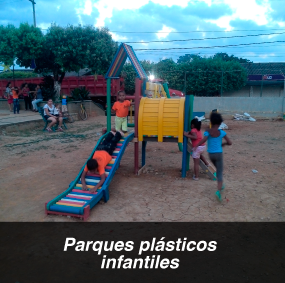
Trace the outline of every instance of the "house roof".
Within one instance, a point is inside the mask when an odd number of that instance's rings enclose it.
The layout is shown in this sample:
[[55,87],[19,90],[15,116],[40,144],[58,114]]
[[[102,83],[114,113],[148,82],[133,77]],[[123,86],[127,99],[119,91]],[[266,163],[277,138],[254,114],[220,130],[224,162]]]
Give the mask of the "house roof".
[[275,63],[241,63],[241,64],[247,71],[248,75],[262,75],[271,74],[269,75],[278,74],[285,74],[285,62],[277,62]]

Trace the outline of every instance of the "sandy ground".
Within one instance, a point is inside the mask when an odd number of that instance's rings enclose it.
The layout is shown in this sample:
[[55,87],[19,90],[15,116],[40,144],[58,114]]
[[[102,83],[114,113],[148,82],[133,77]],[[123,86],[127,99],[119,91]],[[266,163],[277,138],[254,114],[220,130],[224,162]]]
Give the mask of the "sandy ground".
[[[186,179],[182,179],[180,174],[182,156],[176,143],[147,143],[146,171],[139,176],[134,176],[134,147],[132,143],[128,146],[122,159],[120,167],[110,185],[110,200],[106,203],[101,202],[92,209],[89,222],[105,221],[285,221],[285,176],[284,172],[285,154],[284,142],[285,138],[285,122],[259,121],[255,122],[225,121],[229,127],[228,134],[234,145],[225,148],[224,161],[225,166],[224,175],[226,186],[222,203],[218,203],[215,197],[216,182],[209,179],[206,174],[201,173],[199,182],[191,180],[193,161]],[[59,216],[45,216],[44,211],[44,203],[50,200],[68,188],[70,182],[76,177],[82,166],[90,154],[100,136],[100,132],[106,121],[106,117],[97,117],[84,121],[80,121],[73,124],[68,124],[69,128],[65,133],[44,133],[40,130],[28,131],[0,136],[1,159],[0,164],[0,221],[45,221],[49,222],[64,221],[81,221],[76,219]],[[252,169],[258,170],[257,174],[252,173]]]

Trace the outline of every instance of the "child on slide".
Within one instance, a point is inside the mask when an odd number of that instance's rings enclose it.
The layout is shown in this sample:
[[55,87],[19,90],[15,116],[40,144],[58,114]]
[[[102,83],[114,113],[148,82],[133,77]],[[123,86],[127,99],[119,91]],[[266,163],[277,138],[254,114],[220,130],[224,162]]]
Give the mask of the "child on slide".
[[203,155],[204,150],[205,152],[206,147],[205,143],[200,144],[202,145],[197,146],[199,142],[203,139],[201,129],[201,121],[200,121],[196,118],[191,121],[191,130],[188,134],[188,132],[184,132],[184,136],[185,136],[191,139],[192,144],[193,148],[192,155],[194,162],[194,171],[193,180],[198,181],[199,179],[199,165],[200,159],[204,162],[206,166],[209,166],[209,164]]
[[[223,180],[223,152],[222,147],[225,145],[232,145],[231,141],[228,137],[225,131],[218,129],[223,121],[222,116],[218,113],[212,113],[210,117],[210,121],[213,128],[207,130],[204,134],[204,138],[199,142],[193,150],[197,149],[201,145],[208,141],[208,151],[210,159],[216,168],[217,179],[218,185],[218,189],[216,192],[216,196],[220,202],[222,200],[221,193],[224,189]],[[223,137],[227,141],[222,144]]]
[[99,183],[90,190],[91,193],[95,193],[103,184],[106,178],[105,173],[105,168],[107,165],[112,159],[112,155],[115,149],[117,144],[121,138],[123,133],[114,131],[110,131],[106,136],[99,146],[97,148],[92,158],[87,161],[87,164],[83,172],[81,177],[82,187],[83,190],[88,190],[86,183],[85,178],[88,172],[92,174],[96,174],[98,170],[100,176],[100,180]]
[[115,121],[115,127],[116,131],[122,131],[123,133],[127,133],[127,118],[129,111],[129,107],[134,104],[132,101],[132,103],[128,100],[124,99],[126,98],[125,92],[123,91],[119,91],[118,94],[118,101],[114,103],[113,107],[112,108],[112,113],[115,114],[116,114]]

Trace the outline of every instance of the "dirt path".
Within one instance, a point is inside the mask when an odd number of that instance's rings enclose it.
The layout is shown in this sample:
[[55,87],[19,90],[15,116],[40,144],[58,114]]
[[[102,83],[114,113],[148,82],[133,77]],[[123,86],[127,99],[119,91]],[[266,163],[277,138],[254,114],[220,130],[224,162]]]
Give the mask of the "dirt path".
[[[93,222],[100,221],[285,221],[285,176],[284,172],[285,160],[285,122],[269,122],[259,121],[254,123],[233,121],[226,121],[230,129],[227,131],[233,142],[233,146],[225,148],[224,156],[226,189],[223,195],[224,199],[222,204],[218,203],[215,198],[216,182],[212,181],[204,174],[200,174],[200,181],[196,182],[191,179],[193,162],[185,180],[180,177],[182,157],[177,145],[173,143],[147,143],[146,172],[139,176],[135,176],[133,172],[133,152],[134,148],[132,142],[127,148],[118,170],[110,186],[110,199],[107,204],[101,203],[92,209],[89,221]],[[96,117],[84,122],[79,122],[69,125],[69,129],[64,133],[44,133],[38,130],[0,136],[0,148],[1,152],[0,169],[0,221],[80,221],[72,218],[57,216],[44,216],[44,203],[50,200],[68,188],[69,183],[75,178],[94,147],[100,135],[100,130],[105,123],[106,117]],[[252,169],[258,170],[257,174],[252,173]]]

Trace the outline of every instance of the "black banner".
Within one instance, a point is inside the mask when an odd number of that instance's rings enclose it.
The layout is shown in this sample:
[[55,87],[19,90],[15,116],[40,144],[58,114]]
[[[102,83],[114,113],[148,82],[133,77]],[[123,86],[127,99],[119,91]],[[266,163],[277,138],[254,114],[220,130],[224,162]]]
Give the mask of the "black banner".
[[133,282],[256,282],[284,282],[285,274],[285,223],[280,223],[1,223],[0,228],[0,282],[6,283],[75,282],[120,282],[124,283]]

